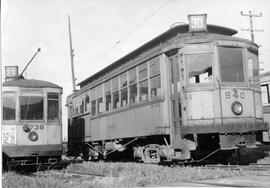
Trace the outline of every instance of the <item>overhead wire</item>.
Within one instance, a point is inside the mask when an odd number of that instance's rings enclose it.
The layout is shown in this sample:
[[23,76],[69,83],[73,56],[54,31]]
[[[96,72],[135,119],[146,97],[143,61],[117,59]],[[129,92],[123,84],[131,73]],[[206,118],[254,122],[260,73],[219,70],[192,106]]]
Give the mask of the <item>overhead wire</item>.
[[[98,62],[105,56],[113,49],[123,41],[131,35],[136,31],[143,25],[151,18],[155,15],[163,8],[168,4],[170,0],[167,0],[153,12],[148,16],[139,24],[135,26],[132,30],[125,35],[119,40],[116,42],[109,48],[92,60],[90,61],[94,63],[92,65],[97,63]],[[83,72],[86,72],[84,71],[89,70],[85,68],[89,66],[90,65],[85,66],[79,70],[80,74]]]
[[13,0],[8,0],[7,10],[3,23],[3,27],[2,30],[4,34],[5,31],[7,22],[9,14],[12,1]]

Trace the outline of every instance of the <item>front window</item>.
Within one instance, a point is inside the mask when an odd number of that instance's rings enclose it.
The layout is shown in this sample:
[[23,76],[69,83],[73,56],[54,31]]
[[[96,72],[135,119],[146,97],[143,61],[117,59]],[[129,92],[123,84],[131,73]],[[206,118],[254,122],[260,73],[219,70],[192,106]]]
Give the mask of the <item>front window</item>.
[[212,66],[212,55],[210,54],[192,54],[187,56],[187,60],[188,78],[188,82],[192,84],[201,83],[208,83],[213,81]]
[[41,96],[20,96],[19,101],[20,99],[20,119],[23,120],[43,120],[43,97]]
[[221,47],[219,49],[220,73],[221,73],[221,81],[224,82],[244,82],[244,75],[243,56],[243,50],[239,48]]
[[59,95],[56,93],[49,93],[48,96],[48,120],[51,121],[55,121],[59,120]]
[[16,118],[16,94],[12,92],[4,92],[3,95],[3,120],[15,120]]

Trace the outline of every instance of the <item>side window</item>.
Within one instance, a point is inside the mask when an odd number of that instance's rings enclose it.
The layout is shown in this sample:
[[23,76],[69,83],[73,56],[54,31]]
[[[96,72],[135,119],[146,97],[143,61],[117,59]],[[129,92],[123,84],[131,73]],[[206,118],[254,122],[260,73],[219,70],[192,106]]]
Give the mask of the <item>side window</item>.
[[269,99],[270,101],[269,94],[269,88],[268,84],[266,85],[261,85],[261,90],[262,104],[265,105],[269,104],[270,103]]
[[259,83],[259,66],[258,57],[258,53],[257,51],[249,50],[248,51],[248,67],[249,77],[251,77],[252,78],[254,82]]
[[119,78],[118,76],[112,79],[112,90],[113,94],[112,92],[113,96],[113,109],[115,109],[119,107],[120,107],[119,100]]
[[105,105],[106,112],[107,111],[111,110],[111,80],[110,80],[106,82],[105,85],[105,94],[106,104],[105,103],[106,107]]
[[142,63],[144,64],[139,65],[139,101],[147,101],[148,99],[148,80],[147,63]]
[[133,104],[137,102],[137,74],[136,67],[128,71],[129,75],[129,96],[130,104]]
[[3,110],[2,108],[3,116],[3,120],[15,120],[16,118],[16,94],[13,92],[4,92],[3,95]]
[[160,69],[160,65],[159,58],[154,58],[154,59],[150,61],[150,67],[149,65],[150,71],[150,88],[151,98],[162,95],[161,94],[161,84]]
[[203,83],[208,83],[213,81],[212,66],[212,55],[210,54],[190,54],[192,55],[187,55],[187,61],[188,77],[188,81],[190,84]]
[[59,119],[59,94],[57,93],[49,93],[47,94],[48,106],[48,121],[58,121]]
[[96,87],[92,89],[91,90],[91,113],[92,115],[96,115],[96,95],[97,97],[96,91]]
[[86,94],[85,99],[85,112],[87,112],[91,109],[89,109],[90,99],[88,95],[89,94]]
[[103,84],[102,84],[98,86],[97,89],[97,113],[101,113],[105,110],[102,109],[104,109],[103,104]]
[[84,98],[81,98],[80,101],[80,114],[83,114],[84,112]]
[[128,104],[128,98],[127,83],[127,72],[123,73],[120,76],[120,84],[121,92],[120,90],[121,94],[121,105],[122,107]]

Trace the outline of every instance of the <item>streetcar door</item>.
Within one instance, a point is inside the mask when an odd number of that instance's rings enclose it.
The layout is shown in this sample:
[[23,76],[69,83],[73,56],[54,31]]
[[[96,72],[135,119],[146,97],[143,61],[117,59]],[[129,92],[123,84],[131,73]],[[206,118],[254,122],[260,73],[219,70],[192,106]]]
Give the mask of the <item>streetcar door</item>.
[[181,85],[182,71],[180,70],[181,56],[181,55],[177,53],[178,51],[177,49],[176,51],[169,55],[168,58],[169,67],[169,71],[170,79],[169,77],[170,87],[170,94],[171,106],[172,126],[172,136],[171,141],[173,148],[177,148],[181,149],[181,140],[180,127],[182,124],[182,115],[181,94]]

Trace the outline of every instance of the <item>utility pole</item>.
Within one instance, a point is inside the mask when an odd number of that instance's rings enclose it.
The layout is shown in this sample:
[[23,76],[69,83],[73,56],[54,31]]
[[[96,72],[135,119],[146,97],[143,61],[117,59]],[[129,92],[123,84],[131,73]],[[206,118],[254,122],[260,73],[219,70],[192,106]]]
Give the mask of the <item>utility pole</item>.
[[70,49],[71,65],[72,76],[73,92],[77,91],[76,90],[76,86],[75,81],[76,81],[74,71],[74,63],[73,59],[74,60],[73,58],[75,54],[74,53],[74,48],[73,50],[72,45],[71,30],[70,17],[68,14],[68,20],[69,36],[69,43]]
[[248,29],[243,29],[242,27],[242,31],[250,31],[251,33],[251,39],[253,43],[254,41],[254,31],[257,32],[261,32],[265,30],[261,29],[254,29],[253,26],[253,22],[252,18],[255,17],[262,17],[262,13],[258,14],[260,15],[252,14],[252,13],[250,10],[248,14],[244,14],[242,11],[240,12],[242,16],[249,16],[250,20],[250,28]]

